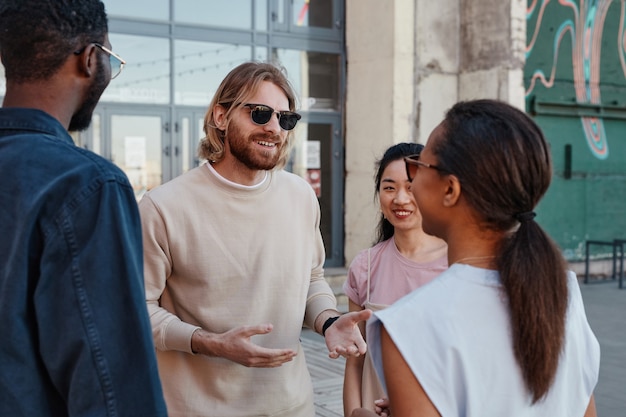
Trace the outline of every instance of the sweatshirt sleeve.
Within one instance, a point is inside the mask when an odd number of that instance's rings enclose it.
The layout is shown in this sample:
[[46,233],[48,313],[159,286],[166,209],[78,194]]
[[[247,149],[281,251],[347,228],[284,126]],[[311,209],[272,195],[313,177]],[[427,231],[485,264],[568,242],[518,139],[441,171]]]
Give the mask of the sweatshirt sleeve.
[[184,322],[176,315],[161,307],[160,300],[166,286],[166,282],[172,271],[172,261],[166,232],[167,228],[158,208],[148,194],[138,203],[141,216],[144,247],[144,269],[146,300],[155,347],[160,350],[176,350],[191,353],[191,338],[194,332],[201,327]]
[[305,316],[305,324],[312,329],[314,329],[315,320],[320,313],[326,310],[337,310],[337,300],[330,286],[325,278],[323,266],[325,261],[325,250],[320,229],[320,211],[319,204],[315,195],[309,186],[312,207],[315,212],[312,236],[314,240],[313,244],[314,252],[312,259],[312,264],[309,290],[307,296],[307,302]]

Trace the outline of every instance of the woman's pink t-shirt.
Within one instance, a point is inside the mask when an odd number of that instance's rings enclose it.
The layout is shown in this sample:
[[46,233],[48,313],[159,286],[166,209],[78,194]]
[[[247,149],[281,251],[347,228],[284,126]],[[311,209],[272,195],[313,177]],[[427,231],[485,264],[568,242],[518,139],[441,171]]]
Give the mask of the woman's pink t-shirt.
[[[431,281],[448,268],[447,255],[430,262],[418,263],[408,259],[399,252],[393,237],[368,249],[359,252],[353,260],[350,266],[347,279],[343,287],[345,294],[356,304],[364,306],[366,302],[382,305],[389,305],[415,289]],[[370,297],[367,301],[368,251],[370,252]]]

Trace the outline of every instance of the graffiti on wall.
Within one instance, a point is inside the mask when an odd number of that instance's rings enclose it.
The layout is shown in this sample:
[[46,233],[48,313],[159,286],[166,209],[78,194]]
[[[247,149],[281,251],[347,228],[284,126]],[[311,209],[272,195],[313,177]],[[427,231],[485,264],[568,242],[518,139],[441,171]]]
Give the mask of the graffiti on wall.
[[[613,0],[576,1],[568,0],[553,0],[552,4],[558,3],[558,7],[567,9],[570,17],[563,20],[554,32],[553,39],[552,67],[549,71],[549,77],[541,68],[533,71],[525,96],[530,96],[539,83],[548,89],[553,87],[556,75],[559,52],[565,38],[570,37],[572,48],[571,54],[572,60],[571,65],[576,104],[602,106],[600,87],[600,61],[606,16]],[[599,159],[606,159],[609,154],[609,148],[602,118],[586,115],[580,117],[585,138],[593,155]],[[531,57],[546,16],[546,8],[551,0],[529,0],[526,17],[527,22],[536,22],[533,30],[528,32],[528,43],[526,49],[526,58]],[[624,27],[626,0],[618,0],[621,4],[618,34],[616,32],[618,51],[623,73],[626,77],[626,38]]]

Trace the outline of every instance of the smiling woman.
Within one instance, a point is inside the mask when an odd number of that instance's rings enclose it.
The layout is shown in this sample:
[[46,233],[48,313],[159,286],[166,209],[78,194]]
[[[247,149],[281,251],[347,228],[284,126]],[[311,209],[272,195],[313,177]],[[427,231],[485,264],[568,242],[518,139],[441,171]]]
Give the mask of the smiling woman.
[[[418,154],[424,146],[413,143],[400,143],[389,148],[378,162],[375,178],[375,192],[378,197],[381,212],[377,233],[377,242],[373,247],[362,251],[356,256],[350,266],[344,290],[349,299],[349,311],[359,311],[366,308],[376,311],[384,308],[415,289],[428,283],[447,268],[447,254],[445,242],[423,232],[421,224],[421,215],[411,190],[411,185],[407,177],[404,158],[410,155]],[[347,358],[344,383],[344,415],[349,416],[354,409],[361,407],[371,410],[375,408],[374,401],[383,398],[385,394],[373,370],[370,358],[367,354],[359,358]],[[363,325],[360,329],[365,336],[365,330]]]

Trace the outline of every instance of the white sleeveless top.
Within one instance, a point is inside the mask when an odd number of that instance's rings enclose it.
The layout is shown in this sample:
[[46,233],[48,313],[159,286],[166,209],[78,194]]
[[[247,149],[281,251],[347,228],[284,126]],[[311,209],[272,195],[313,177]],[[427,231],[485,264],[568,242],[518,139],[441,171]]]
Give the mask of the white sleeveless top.
[[509,315],[505,296],[502,292],[498,272],[456,263],[430,284],[415,291],[388,308],[376,313],[367,326],[369,351],[384,388],[380,343],[380,330],[381,322],[442,417],[475,417],[496,416],[519,417],[566,417],[583,416],[598,378],[600,353],[599,344],[587,321],[577,279],[574,273],[568,272],[569,300],[566,322],[565,344],[553,385],[545,398],[534,405],[522,378],[519,367],[514,357],[510,332]]

